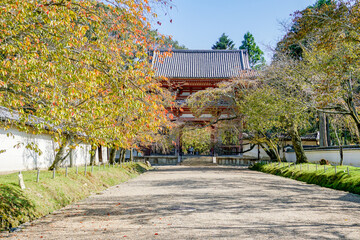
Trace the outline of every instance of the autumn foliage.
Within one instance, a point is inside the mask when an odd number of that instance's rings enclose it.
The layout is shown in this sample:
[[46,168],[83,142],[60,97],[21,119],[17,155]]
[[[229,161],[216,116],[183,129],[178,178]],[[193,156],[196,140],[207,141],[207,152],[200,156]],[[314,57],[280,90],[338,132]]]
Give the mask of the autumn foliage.
[[22,121],[13,123],[21,127],[27,123],[31,114],[44,120],[33,124],[38,133],[48,129],[61,144],[69,144],[74,137],[90,143],[127,148],[133,147],[135,143],[151,141],[151,134],[167,121],[164,107],[168,98],[167,94],[157,81],[151,68],[149,52],[161,38],[148,33],[151,26],[149,19],[154,15],[149,2],[145,0],[134,1],[130,0],[99,1],[77,0],[41,0],[27,1],[3,0],[0,4],[0,105],[20,113]]

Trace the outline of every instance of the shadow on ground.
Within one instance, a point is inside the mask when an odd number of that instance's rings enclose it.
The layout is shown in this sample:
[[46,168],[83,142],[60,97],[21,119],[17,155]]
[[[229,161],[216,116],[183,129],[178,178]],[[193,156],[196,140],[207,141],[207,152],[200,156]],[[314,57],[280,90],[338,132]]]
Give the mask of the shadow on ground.
[[[110,195],[105,192],[88,200],[72,206],[58,213],[63,221],[73,221],[86,223],[110,221],[115,220],[121,223],[116,229],[111,230],[113,235],[134,231],[134,226],[138,226],[142,229],[152,229],[154,225],[162,226],[169,231],[167,238],[174,235],[190,239],[195,238],[208,239],[227,238],[238,239],[238,237],[264,239],[270,238],[303,239],[337,239],[353,239],[351,233],[359,230],[358,217],[360,202],[360,196],[297,182],[293,180],[250,171],[246,168],[230,167],[161,167],[141,178],[129,182],[126,187],[121,185],[111,189],[109,193],[118,189],[119,193]],[[58,219],[55,217],[51,220],[38,221],[35,225],[50,225]],[[72,232],[71,238],[84,238],[83,233]],[[145,239],[147,231],[143,230],[145,235],[138,234],[139,238]],[[130,194],[126,193],[135,187],[137,192]],[[98,233],[94,233],[93,237],[102,236]]]

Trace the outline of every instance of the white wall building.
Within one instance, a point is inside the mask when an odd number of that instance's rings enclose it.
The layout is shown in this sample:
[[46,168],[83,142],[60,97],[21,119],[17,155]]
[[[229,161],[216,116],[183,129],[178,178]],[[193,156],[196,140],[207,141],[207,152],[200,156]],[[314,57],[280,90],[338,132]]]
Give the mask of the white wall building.
[[[37,135],[21,132],[14,128],[11,128],[6,130],[0,128],[0,152],[0,172],[9,172],[13,171],[37,169],[37,168],[44,169],[48,168],[52,163],[55,157],[57,145],[53,140],[49,134],[43,134]],[[78,166],[88,164],[90,163],[90,153],[91,145],[82,143],[72,150],[70,155],[66,158],[62,164],[64,167],[70,165],[70,158],[72,158],[73,166]],[[32,150],[26,147],[29,144],[36,144],[38,148],[43,154],[39,154]],[[103,147],[102,150],[102,154],[103,162],[108,162],[108,157],[107,148]],[[98,153],[96,153],[96,162],[98,162]]]

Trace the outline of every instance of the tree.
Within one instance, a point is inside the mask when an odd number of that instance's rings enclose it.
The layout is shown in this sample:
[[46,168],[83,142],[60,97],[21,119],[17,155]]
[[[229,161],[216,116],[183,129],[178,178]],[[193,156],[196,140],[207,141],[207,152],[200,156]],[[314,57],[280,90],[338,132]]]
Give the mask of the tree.
[[273,113],[280,117],[283,131],[291,137],[293,147],[295,151],[297,163],[307,162],[307,158],[304,151],[300,135],[300,131],[309,125],[309,119],[314,115],[316,104],[313,97],[313,93],[311,85],[308,81],[311,77],[312,73],[303,61],[295,59],[286,54],[278,53],[277,59],[273,61],[271,65],[266,68],[262,76],[264,84],[277,91],[273,94],[278,96],[280,102],[274,102],[274,104],[283,104],[283,110]]
[[264,67],[265,63],[264,53],[263,52],[255,42],[254,36],[249,32],[247,32],[244,36],[244,40],[242,41],[242,45],[238,48],[247,50],[249,57],[250,66],[254,69],[260,69]]
[[94,146],[100,145],[118,148],[131,148],[136,143],[135,139],[139,134],[144,133],[138,140],[148,141],[151,137],[147,133],[156,130],[167,119],[165,109],[167,94],[156,79],[148,57],[148,51],[159,40],[149,36],[147,31],[149,19],[145,16],[152,11],[146,0],[132,1],[121,0],[101,2],[86,1],[38,0],[34,2],[6,0],[0,3],[0,11],[2,18],[0,26],[0,105],[20,114],[20,121],[12,123],[24,130],[30,119],[42,119],[33,122],[31,131],[39,133],[46,131],[53,135],[59,146],[52,168],[58,166],[69,153],[68,146],[75,145],[82,141]]
[[229,50],[233,50],[235,49],[235,45],[233,41],[224,33],[223,33],[219,39],[212,47],[212,49],[216,49]]
[[301,24],[298,28],[297,33],[292,36],[293,41],[301,42],[303,39],[307,39],[308,44],[306,46],[302,45],[302,55],[303,61],[307,63],[307,68],[312,71],[312,76],[308,79],[311,83],[317,102],[317,108],[322,112],[329,114],[335,114],[350,115],[357,127],[357,132],[360,133],[360,119],[358,111],[359,87],[359,59],[360,49],[358,43],[360,40],[359,34],[360,20],[360,5],[358,1],[350,1],[328,1],[322,4],[317,8],[308,9],[295,18],[301,20]]
[[[262,74],[257,80],[245,79],[240,79],[225,83],[220,84],[218,88],[198,92],[189,97],[188,102],[189,105],[196,116],[206,113],[210,113],[214,116],[211,125],[221,121],[234,121],[242,131],[247,131],[252,138],[252,143],[261,145],[271,159],[281,161],[278,149],[278,142],[281,134],[286,134],[291,136],[298,163],[307,162],[300,136],[300,130],[308,125],[308,120],[312,115],[311,107],[313,106],[311,97],[308,91],[309,85],[303,84],[308,77],[303,71],[305,68],[304,64],[296,60],[289,58],[285,55],[283,60],[272,63]],[[226,113],[228,117],[222,117]],[[243,122],[244,127],[240,127]]]
[[208,154],[210,149],[211,143],[211,133],[212,131],[210,127],[200,128],[202,127],[192,126],[185,126],[182,130],[182,135],[181,139],[182,143],[182,149],[184,152],[188,152],[188,150],[191,146],[193,148],[195,152],[203,153],[207,153]]
[[157,44],[159,44],[154,48],[161,49],[187,49],[184,45],[180,45],[180,43],[176,40],[175,40],[170,36],[164,36],[160,34],[155,30],[149,30],[149,34],[157,40]]
[[171,48],[172,49],[187,49],[185,45],[180,45],[180,43],[176,40],[175,40],[170,36],[169,36],[164,39],[164,44],[165,48],[167,46]]
[[[251,79],[242,79],[221,83],[218,88],[210,88],[206,90],[197,92],[189,97],[187,102],[195,116],[199,116],[205,113],[207,114],[211,113],[213,118],[209,125],[213,125],[225,121],[234,124],[241,131],[249,131],[252,138],[251,142],[262,146],[271,159],[281,161],[277,147],[277,140],[276,136],[278,132],[273,130],[279,127],[281,122],[278,115],[274,114],[282,107],[270,103],[279,103],[278,99],[270,99],[273,95],[263,89],[255,91],[259,82]],[[258,98],[259,94],[269,94],[265,96]],[[227,118],[222,116],[227,114]],[[243,127],[245,124],[245,130]]]
[[[312,15],[321,9],[327,11],[331,12],[331,7],[336,6],[336,0],[319,0],[313,5],[309,6],[305,9],[301,11],[297,11],[294,13],[294,17],[292,21],[292,25],[290,26],[288,31],[285,35],[282,40],[277,43],[276,52],[274,56],[276,60],[277,53],[288,54],[292,57],[298,59],[302,59],[303,55],[303,48],[308,46],[312,42],[312,38],[313,34],[309,31],[304,31],[305,28],[309,30],[313,28],[311,23],[310,26],[306,16]],[[319,21],[315,27],[321,29],[325,25]]]

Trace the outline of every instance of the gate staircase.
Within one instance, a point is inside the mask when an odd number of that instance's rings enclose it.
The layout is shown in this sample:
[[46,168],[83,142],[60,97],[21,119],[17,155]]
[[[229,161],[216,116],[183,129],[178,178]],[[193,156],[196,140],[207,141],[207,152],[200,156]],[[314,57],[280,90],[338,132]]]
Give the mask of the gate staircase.
[[213,157],[211,156],[182,156],[182,161],[180,164],[180,165],[187,166],[215,166],[218,164],[213,163]]

